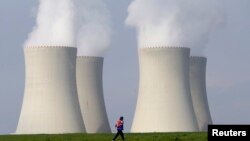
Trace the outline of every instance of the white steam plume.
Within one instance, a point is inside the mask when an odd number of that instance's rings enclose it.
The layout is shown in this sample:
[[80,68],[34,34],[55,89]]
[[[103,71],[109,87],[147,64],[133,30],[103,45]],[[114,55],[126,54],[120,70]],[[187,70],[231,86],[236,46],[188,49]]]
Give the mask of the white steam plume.
[[75,19],[74,6],[72,0],[39,0],[39,5],[36,22],[36,26],[32,29],[34,30],[29,34],[29,39],[25,42],[24,46],[75,46],[75,28],[74,30],[75,24]]
[[78,56],[103,56],[104,53],[108,48],[110,44],[111,32],[111,17],[109,11],[106,6],[103,0],[76,0],[76,4],[78,16],[77,23],[79,28],[77,36]]
[[136,27],[138,36],[138,46],[141,47],[168,46],[179,46],[192,47],[192,54],[202,54],[205,47],[209,39],[210,34],[216,27],[222,23],[223,19],[219,13],[216,7],[216,0],[134,0],[131,4],[128,9],[129,14],[126,20],[126,24]]

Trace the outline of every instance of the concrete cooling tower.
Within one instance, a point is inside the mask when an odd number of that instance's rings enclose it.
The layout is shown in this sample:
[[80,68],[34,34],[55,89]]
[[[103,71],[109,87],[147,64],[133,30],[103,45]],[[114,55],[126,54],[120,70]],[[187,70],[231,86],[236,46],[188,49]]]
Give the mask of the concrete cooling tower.
[[207,131],[207,128],[208,124],[212,124],[212,119],[210,114],[207,96],[206,89],[206,63],[207,59],[204,57],[190,57],[190,88],[192,97],[193,105],[197,120],[200,132],[201,131]]
[[24,48],[25,64],[26,73],[25,82],[25,89],[22,107],[20,116],[16,132],[18,134],[48,134],[71,133],[76,133],[85,132],[84,123],[83,123],[77,94],[76,83],[76,55],[77,49],[69,47],[30,47]]
[[188,48],[164,47],[162,48],[143,48],[139,49],[140,78],[139,79],[139,92],[134,118],[132,125],[131,132],[187,132],[198,131],[198,127],[192,103],[189,84],[189,59],[190,49]]
[[102,72],[103,68],[103,58],[101,57],[96,57],[81,56],[77,57],[77,87],[81,110],[87,133],[110,133],[111,131],[109,124],[105,106],[104,98],[103,93]]

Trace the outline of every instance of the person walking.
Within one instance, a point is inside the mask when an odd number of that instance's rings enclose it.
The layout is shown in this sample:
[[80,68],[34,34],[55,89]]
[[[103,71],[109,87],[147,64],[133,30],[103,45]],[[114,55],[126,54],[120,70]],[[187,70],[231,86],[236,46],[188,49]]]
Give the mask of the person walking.
[[124,121],[123,120],[123,116],[121,116],[117,121],[115,125],[115,127],[117,130],[117,132],[115,136],[112,141],[116,141],[114,140],[120,135],[122,139],[122,140],[126,140],[124,138],[123,129]]

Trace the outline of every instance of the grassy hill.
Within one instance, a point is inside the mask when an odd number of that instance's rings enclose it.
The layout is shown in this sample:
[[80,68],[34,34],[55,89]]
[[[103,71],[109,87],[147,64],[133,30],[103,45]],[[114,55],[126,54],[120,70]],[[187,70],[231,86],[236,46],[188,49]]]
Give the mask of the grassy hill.
[[[0,137],[0,141],[111,141],[114,135],[115,134],[62,134],[60,135],[1,135]],[[155,133],[139,134],[125,133],[125,137],[126,141],[207,141],[207,133],[203,132],[201,133]],[[117,141],[121,141],[121,140],[120,136],[117,140]]]

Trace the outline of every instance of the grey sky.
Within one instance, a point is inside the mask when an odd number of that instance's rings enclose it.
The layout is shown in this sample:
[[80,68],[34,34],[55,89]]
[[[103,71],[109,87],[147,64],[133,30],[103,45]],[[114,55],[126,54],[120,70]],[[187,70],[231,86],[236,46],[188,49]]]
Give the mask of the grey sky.
[[[220,0],[221,7],[225,14],[226,20],[225,26],[213,33],[210,41],[206,50],[206,56],[208,57],[207,72],[207,89],[208,97],[211,113],[214,123],[233,124],[250,124],[250,68],[250,19],[249,15],[250,11],[250,0]],[[27,0],[23,1],[15,0],[1,0],[0,3],[0,93],[0,134],[14,133],[17,124],[21,108],[22,100],[24,89],[24,76],[25,72],[24,67],[23,44],[35,23],[35,18],[34,11],[38,1],[32,0]],[[106,106],[111,127],[113,127],[115,120],[122,114],[125,118],[125,131],[129,131],[131,126],[137,97],[138,81],[138,65],[137,48],[136,33],[134,29],[126,26],[124,22],[127,16],[127,8],[131,0],[105,0],[111,12],[114,25],[114,30],[111,47],[105,54],[104,67],[104,90]]]

